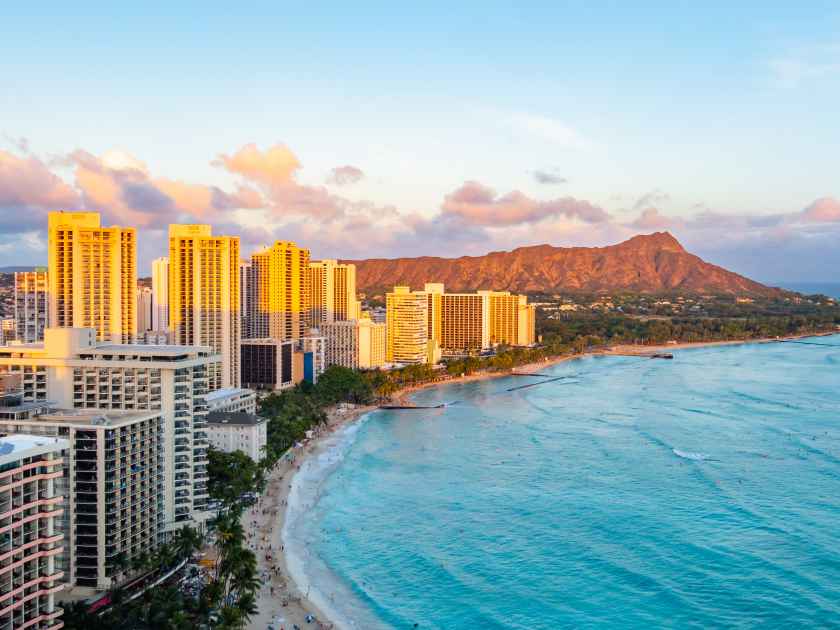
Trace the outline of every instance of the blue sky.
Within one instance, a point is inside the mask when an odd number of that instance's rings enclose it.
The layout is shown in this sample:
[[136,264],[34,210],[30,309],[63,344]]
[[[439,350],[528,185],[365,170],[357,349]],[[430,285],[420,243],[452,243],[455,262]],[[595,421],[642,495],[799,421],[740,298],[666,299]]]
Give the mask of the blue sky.
[[[162,249],[166,222],[204,219],[231,233],[242,225],[244,249],[275,238],[295,238],[319,256],[458,255],[548,241],[558,245],[604,245],[638,232],[668,229],[701,256],[763,280],[831,279],[838,265],[839,203],[840,4],[834,3],[628,3],[426,3],[412,7],[398,4],[235,4],[206,2],[133,4],[52,3],[4,8],[5,35],[0,43],[0,227],[0,265],[43,256],[43,233],[35,219],[57,202],[101,210],[109,221],[141,224],[141,272]],[[261,197],[244,208],[232,197],[210,214],[173,196],[171,181],[231,193],[243,186]],[[295,165],[264,176],[232,159],[270,160],[281,156]],[[339,186],[331,172],[350,165],[360,173]],[[603,214],[581,213],[581,203],[604,210]],[[23,211],[32,219],[19,226],[13,218]]]

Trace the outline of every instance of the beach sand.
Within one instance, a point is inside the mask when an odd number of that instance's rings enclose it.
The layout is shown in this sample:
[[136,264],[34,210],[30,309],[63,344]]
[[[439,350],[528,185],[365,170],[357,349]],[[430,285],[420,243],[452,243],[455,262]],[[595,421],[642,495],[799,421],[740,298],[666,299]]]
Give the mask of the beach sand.
[[[323,446],[323,438],[372,410],[376,406],[358,406],[342,411],[342,405],[329,411],[327,424],[319,429],[312,438],[300,448],[291,449],[275,466],[269,475],[266,491],[258,503],[243,514],[242,523],[250,538],[251,548],[257,555],[259,576],[267,575],[257,599],[258,612],[249,623],[250,628],[264,630],[270,625],[276,630],[291,630],[295,624],[302,629],[323,629],[335,627],[319,609],[299,589],[289,574],[283,551],[282,531],[286,518],[286,509],[293,476],[308,457],[318,453]],[[311,613],[317,620],[308,624],[305,617]],[[288,455],[295,458],[290,462]]]
[[[259,593],[258,603],[259,613],[253,617],[248,627],[263,630],[270,624],[276,630],[291,630],[294,623],[303,630],[309,628],[338,628],[300,591],[289,574],[281,547],[281,535],[286,516],[286,507],[293,477],[308,457],[319,453],[323,447],[323,438],[345,425],[357,420],[377,406],[359,407],[343,412],[338,407],[328,413],[328,424],[303,447],[291,451],[295,458],[291,463],[284,457],[271,473],[266,493],[255,507],[243,515],[243,525],[258,545],[268,545],[273,560],[266,560],[265,551],[257,550],[260,573],[267,570],[271,576]],[[596,352],[559,357],[516,368],[513,372],[536,372],[549,366],[588,356],[641,356],[655,352],[666,352],[681,349],[754,343],[765,343],[781,341],[775,338],[738,341],[705,342],[651,345],[618,345]],[[511,371],[501,371],[476,374],[407,387],[396,393],[391,400],[396,404],[406,404],[410,395],[419,390],[449,383],[459,383],[508,376]],[[308,624],[305,619],[307,614],[313,614],[319,621]],[[819,335],[809,334],[783,338],[789,340]],[[272,623],[278,616],[284,620],[281,624]],[[270,593],[274,585],[274,596]]]

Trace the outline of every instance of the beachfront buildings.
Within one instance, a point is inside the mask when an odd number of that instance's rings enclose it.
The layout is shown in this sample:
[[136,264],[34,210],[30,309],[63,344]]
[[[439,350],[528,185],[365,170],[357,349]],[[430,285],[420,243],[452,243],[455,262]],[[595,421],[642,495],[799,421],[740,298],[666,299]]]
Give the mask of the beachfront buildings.
[[56,606],[55,594],[64,588],[65,575],[60,560],[64,553],[64,535],[60,520],[66,517],[66,508],[62,494],[64,457],[69,448],[67,440],[30,435],[11,435],[0,438],[0,630],[13,630],[19,628],[60,629],[62,609]]
[[239,237],[227,236],[214,236],[210,225],[191,225],[171,224],[169,228],[169,321],[174,344],[193,346],[209,346],[222,357],[221,380],[211,380],[210,388],[238,387],[240,382],[239,347],[241,334],[239,268]]
[[241,451],[257,462],[264,457],[267,443],[267,420],[252,413],[242,412],[229,412],[215,411],[208,414],[208,436],[210,444],[215,448],[224,452]]
[[427,333],[428,327],[428,295],[420,290],[412,292],[408,286],[395,286],[392,292],[386,293],[386,358],[389,363],[411,364],[436,363],[439,358],[439,353],[436,340],[430,339]]
[[210,383],[221,369],[221,358],[209,347],[113,344],[96,341],[95,331],[88,328],[48,328],[42,344],[0,347],[0,374],[11,373],[21,376],[21,395],[24,403],[49,403],[53,407],[63,409],[83,409],[95,411],[158,412],[163,418],[163,513],[166,531],[188,524],[201,526],[206,518],[207,474],[206,398]]
[[269,338],[262,339],[243,339],[241,345],[242,382],[245,387],[262,390],[280,390],[292,387],[303,380],[304,372],[304,356],[298,349],[298,344],[294,339],[285,341]]
[[[388,362],[413,363],[432,362],[435,347],[445,356],[456,356],[481,352],[496,346],[529,346],[535,342],[535,310],[524,295],[512,295],[508,292],[480,291],[473,293],[446,293],[441,283],[427,283],[422,291],[411,291],[408,287],[398,286],[386,296],[386,307]],[[423,336],[428,344],[424,362]]]
[[239,265],[240,287],[240,309],[241,331],[241,339],[254,338],[251,329],[251,305],[253,301],[253,291],[251,270],[252,266],[249,260],[241,260]]
[[160,411],[121,411],[107,412],[86,409],[32,411],[25,419],[8,420],[0,419],[0,432],[11,434],[29,434],[42,440],[59,438],[68,445],[61,491],[66,499],[61,529],[65,532],[64,551],[56,560],[66,579],[77,594],[90,594],[113,587],[120,574],[122,560],[130,561],[149,552],[163,542],[165,529],[164,488],[164,418]]
[[137,325],[136,316],[136,232],[134,228],[113,227],[105,228],[100,225],[100,214],[93,212],[50,212],[48,218],[48,319],[52,327],[89,327],[95,329],[98,340],[116,343],[129,343],[134,340]]
[[337,321],[358,320],[361,314],[361,307],[356,297],[356,267],[352,264],[342,264],[335,260],[310,261],[308,272],[308,277],[311,313],[311,325],[319,328],[324,324],[330,324]]
[[386,362],[386,324],[373,322],[368,316],[357,320],[341,321],[321,325],[321,329],[326,340],[325,359],[327,365],[338,365],[355,369],[369,369],[383,366]]
[[159,257],[152,261],[152,296],[153,302],[151,331],[163,332],[169,330],[169,259],[166,257]]
[[30,272],[15,272],[14,306],[15,318],[15,335],[17,340],[23,343],[33,343],[43,340],[44,330],[47,326],[48,316],[48,281],[47,272],[43,267]]
[[218,390],[210,391],[205,397],[208,413],[217,412],[237,412],[256,413],[257,403],[255,390],[240,388],[224,388]]
[[249,315],[248,334],[251,339],[271,338],[283,341],[302,338],[310,327],[309,267],[310,251],[287,241],[278,241],[273,245],[251,255],[249,275]]

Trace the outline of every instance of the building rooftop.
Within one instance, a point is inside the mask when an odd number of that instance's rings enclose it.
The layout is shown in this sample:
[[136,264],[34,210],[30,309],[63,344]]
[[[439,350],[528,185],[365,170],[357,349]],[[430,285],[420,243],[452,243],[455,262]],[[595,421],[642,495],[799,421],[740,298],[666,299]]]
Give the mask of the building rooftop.
[[56,409],[26,421],[33,423],[61,423],[71,425],[94,426],[119,426],[162,415],[160,411],[106,411],[91,409]]
[[251,426],[266,422],[266,418],[244,412],[228,412],[212,411],[207,416],[207,423],[213,425],[246,425]]
[[208,346],[157,345],[149,344],[103,344],[81,349],[80,354],[96,353],[99,354],[130,354],[179,355],[202,352],[212,352],[212,348]]
[[208,402],[238,395],[247,395],[253,393],[253,390],[243,388],[229,387],[214,390],[205,395],[205,400]]
[[69,442],[63,439],[44,436],[24,434],[15,434],[0,437],[0,463],[5,463],[25,457],[32,456],[51,450],[58,450],[69,449]]

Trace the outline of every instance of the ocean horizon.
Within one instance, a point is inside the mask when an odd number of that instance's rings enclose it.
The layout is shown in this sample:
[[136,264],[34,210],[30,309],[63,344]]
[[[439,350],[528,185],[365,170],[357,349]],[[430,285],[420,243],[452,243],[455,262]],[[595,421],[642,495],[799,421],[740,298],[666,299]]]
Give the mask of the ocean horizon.
[[840,626],[840,535],[836,526],[840,512],[840,429],[836,421],[840,393],[840,335],[793,342],[679,349],[673,361],[626,357],[588,357],[544,368],[547,378],[510,376],[429,388],[413,395],[417,404],[448,404],[442,409],[373,412],[330,437],[325,449],[295,476],[284,537],[290,572],[301,587],[341,628],[542,629],[565,627]]

